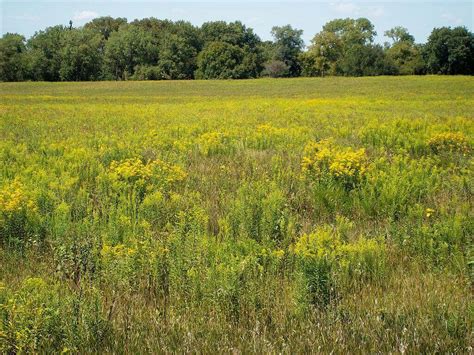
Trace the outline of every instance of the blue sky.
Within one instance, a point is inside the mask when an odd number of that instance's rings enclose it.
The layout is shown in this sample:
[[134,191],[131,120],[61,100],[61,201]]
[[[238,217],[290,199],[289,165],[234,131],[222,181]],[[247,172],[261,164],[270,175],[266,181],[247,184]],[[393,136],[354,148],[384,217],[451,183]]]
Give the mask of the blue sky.
[[30,1],[9,1],[1,0],[1,11],[0,26],[2,33],[17,32],[29,37],[36,31],[57,24],[67,24],[71,18],[77,27],[98,16],[126,17],[130,21],[136,18],[155,17],[162,19],[186,20],[198,26],[206,21],[219,20],[233,21],[238,19],[253,29],[264,40],[271,39],[270,32],[272,26],[289,24],[304,31],[303,37],[307,45],[314,35],[321,30],[322,25],[331,19],[349,17],[367,17],[373,22],[378,33],[376,41],[381,44],[388,39],[383,36],[384,31],[398,25],[406,27],[414,35],[417,42],[424,42],[434,27],[449,26],[465,26],[472,31],[474,20],[474,7],[472,1],[410,1],[406,0],[392,1],[272,1],[249,1],[251,0],[210,2],[196,1],[148,1],[120,0],[46,1],[42,0]]

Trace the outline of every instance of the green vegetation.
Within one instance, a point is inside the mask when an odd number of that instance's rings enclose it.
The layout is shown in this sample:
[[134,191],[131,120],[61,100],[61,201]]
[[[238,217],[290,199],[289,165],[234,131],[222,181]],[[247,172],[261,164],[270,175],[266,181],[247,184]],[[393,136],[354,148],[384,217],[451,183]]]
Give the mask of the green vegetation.
[[[470,77],[408,77],[364,78],[303,78],[280,80],[59,83],[1,83],[0,163],[0,353],[108,352],[146,353],[151,352],[284,352],[411,352],[470,353],[473,341],[473,208],[474,80]],[[108,32],[109,40],[134,41]]]
[[332,20],[324,25],[321,32],[317,33],[306,50],[302,37],[303,31],[287,25],[272,27],[273,41],[264,42],[248,27],[237,21],[229,23],[222,21],[207,22],[198,27],[184,21],[160,20],[152,17],[129,22],[124,18],[99,17],[78,28],[59,25],[40,30],[27,40],[19,34],[6,33],[0,40],[0,81],[72,81],[212,79],[246,79],[264,76],[275,77],[320,76],[357,76],[435,74],[474,74],[474,34],[464,27],[451,27],[434,28],[426,44],[418,44],[406,28],[398,26],[384,32],[391,41],[383,45],[373,44],[376,33],[374,25],[366,18],[353,19],[349,18]]

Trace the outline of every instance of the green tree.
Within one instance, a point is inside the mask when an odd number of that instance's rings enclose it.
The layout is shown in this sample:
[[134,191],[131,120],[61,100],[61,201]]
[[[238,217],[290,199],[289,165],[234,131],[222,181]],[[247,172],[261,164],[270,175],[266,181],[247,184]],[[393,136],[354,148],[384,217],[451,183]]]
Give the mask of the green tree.
[[202,40],[198,29],[190,23],[185,21],[180,21],[174,22],[167,20],[161,20],[154,18],[146,18],[148,19],[136,20],[131,24],[142,29],[151,34],[158,47],[159,56],[158,63],[152,68],[141,68],[141,72],[148,73],[144,78],[149,76],[155,79],[192,79],[196,69],[197,55],[202,48]]
[[63,39],[63,44],[61,52],[61,66],[59,71],[61,80],[66,81],[78,81],[97,80],[101,78],[102,58],[101,48],[103,40],[101,35],[91,30],[83,29],[72,29],[66,33]]
[[200,28],[193,26],[190,22],[184,21],[177,21],[169,28],[168,32],[175,35],[184,40],[188,45],[192,47],[198,52],[202,51],[203,45],[203,41],[201,37]]
[[356,44],[348,48],[339,64],[344,75],[351,76],[362,76],[387,75],[396,74],[397,72],[395,65],[385,55],[382,46],[369,44],[369,45]]
[[60,81],[61,55],[61,51],[64,37],[69,30],[65,27],[60,25],[60,26],[49,27],[42,31],[37,32],[28,40],[27,45],[29,52],[27,56],[28,69],[33,80],[56,81]]
[[258,76],[261,70],[256,55],[247,51],[244,49],[226,42],[210,42],[198,56],[196,78],[201,79],[235,79],[254,78]]
[[343,42],[334,32],[322,31],[315,35],[307,52],[303,53],[301,57],[303,71],[303,75],[308,76],[315,76],[336,75],[338,72],[338,62],[342,56],[343,50]]
[[135,67],[142,65],[157,65],[159,53],[157,41],[153,38],[152,34],[136,26],[130,25],[126,26],[121,26],[117,32],[113,32],[106,44],[104,56],[104,70],[107,76],[116,79],[126,79],[134,73]]
[[346,18],[332,20],[325,24],[322,31],[315,35],[307,52],[301,56],[303,67],[303,74],[311,76],[320,75],[353,75],[357,76],[366,75],[387,74],[397,72],[390,58],[385,58],[385,54],[380,46],[376,46],[372,45],[376,32],[373,25],[368,19],[364,18],[354,19]]
[[217,42],[225,42],[242,48],[247,47],[248,49],[255,50],[261,41],[259,37],[255,34],[251,28],[248,28],[239,21],[228,23],[224,21],[216,21],[214,22],[206,22],[201,27],[201,33],[204,43]]
[[269,40],[270,41],[262,41],[259,45],[259,47],[263,61],[266,62],[270,61],[275,60],[276,52],[276,46],[274,42]]
[[299,57],[302,52],[304,45],[303,39],[301,37],[304,31],[293,28],[289,25],[279,27],[277,26],[273,27],[271,32],[275,43],[275,55],[273,59],[285,63],[288,67],[288,75],[294,77],[300,75],[301,67]]
[[474,35],[464,27],[458,27],[451,29],[450,27],[434,28],[424,48],[424,55],[428,71],[434,74],[474,74]]
[[197,68],[197,52],[196,48],[192,46],[186,38],[178,35],[169,33],[160,41],[159,59],[158,66],[160,73],[160,79],[192,79],[195,71]]
[[405,42],[414,43],[415,39],[414,38],[408,31],[405,27],[397,26],[393,28],[384,32],[384,35],[392,40],[394,44],[401,42]]
[[21,81],[25,79],[27,74],[25,51],[26,52],[25,38],[19,34],[5,33],[0,40],[0,81]]
[[119,31],[120,26],[127,24],[127,18],[115,18],[108,16],[105,17],[99,17],[92,20],[84,25],[84,28],[101,34],[106,41],[113,32]]
[[366,45],[372,43],[376,34],[373,24],[368,19],[364,18],[353,19],[349,18],[337,19],[330,21],[323,26],[323,31],[333,33],[338,38],[339,38],[345,48],[348,48],[354,45]]
[[201,37],[205,47],[198,56],[197,62],[198,68],[195,73],[198,78],[215,78],[224,79],[235,78],[237,79],[258,77],[263,68],[263,56],[260,38],[255,34],[251,28],[248,28],[239,21],[228,23],[224,21],[206,22],[201,27]]
[[151,34],[156,38],[161,36],[164,32],[169,32],[173,26],[173,22],[169,20],[164,20],[158,19],[154,17],[148,17],[150,18],[137,19],[131,22],[131,25],[146,31]]
[[397,73],[404,75],[420,74],[424,73],[424,62],[421,53],[420,46],[415,44],[415,39],[408,31],[406,28],[398,26],[384,32],[384,35],[392,40],[392,44],[386,44],[386,54],[389,60],[391,60],[395,65],[397,69]]

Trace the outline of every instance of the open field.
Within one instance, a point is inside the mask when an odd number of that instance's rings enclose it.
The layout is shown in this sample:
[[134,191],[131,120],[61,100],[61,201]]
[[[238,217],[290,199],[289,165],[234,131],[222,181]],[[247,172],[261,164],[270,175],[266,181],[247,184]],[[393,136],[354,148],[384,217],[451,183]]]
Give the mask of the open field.
[[474,317],[473,294],[474,78],[433,76],[224,81],[48,83],[0,83],[0,353],[25,352],[195,352],[204,353],[292,352],[429,352],[472,353]]

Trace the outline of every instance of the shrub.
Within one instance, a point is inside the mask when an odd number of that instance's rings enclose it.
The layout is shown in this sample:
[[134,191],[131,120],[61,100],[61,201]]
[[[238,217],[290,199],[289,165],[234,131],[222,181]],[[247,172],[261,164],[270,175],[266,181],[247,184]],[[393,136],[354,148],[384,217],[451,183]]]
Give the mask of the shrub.
[[282,61],[276,60],[267,61],[264,65],[263,75],[275,78],[285,77],[289,75],[289,67]]
[[365,282],[369,282],[379,280],[384,276],[385,268],[385,247],[379,241],[372,239],[368,239],[364,237],[360,237],[356,242],[341,245],[339,250],[340,256],[340,265],[342,276],[341,283],[352,285],[362,284]]
[[398,118],[393,121],[386,121],[382,119],[374,121],[370,121],[359,130],[359,135],[363,143],[371,146],[375,149],[383,148],[390,153],[408,153],[415,156],[420,156],[426,153],[427,148],[425,140],[423,138],[423,133],[426,129],[425,122],[423,118]]
[[135,67],[135,71],[133,75],[131,77],[132,80],[139,80],[137,81],[146,80],[158,80],[163,79],[162,69],[158,66],[143,65],[139,65]]
[[134,257],[137,252],[136,248],[130,247],[123,244],[111,245],[104,243],[100,252],[101,260],[103,268],[103,274],[105,282],[112,284],[116,287],[120,285],[121,286],[128,283],[132,278],[134,271],[139,271],[134,269]]

